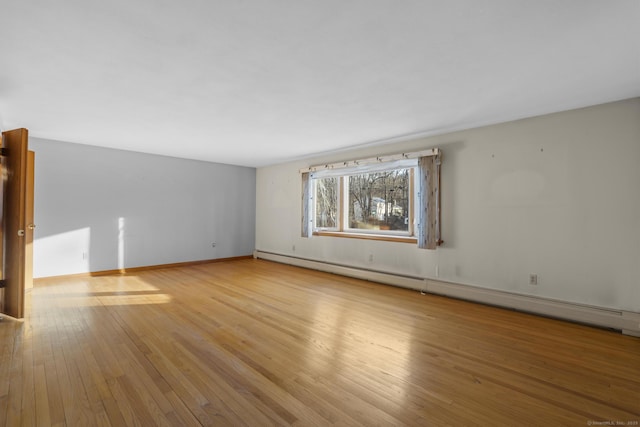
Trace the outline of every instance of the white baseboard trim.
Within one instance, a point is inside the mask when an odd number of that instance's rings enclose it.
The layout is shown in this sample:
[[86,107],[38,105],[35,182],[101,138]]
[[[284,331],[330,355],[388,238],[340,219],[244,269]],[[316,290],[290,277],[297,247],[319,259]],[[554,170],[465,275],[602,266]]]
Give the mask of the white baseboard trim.
[[253,257],[267,260],[381,283],[490,305],[597,326],[619,330],[624,334],[633,336],[640,337],[640,313],[581,304],[478,287],[410,276],[399,275],[361,268],[286,255],[256,250]]

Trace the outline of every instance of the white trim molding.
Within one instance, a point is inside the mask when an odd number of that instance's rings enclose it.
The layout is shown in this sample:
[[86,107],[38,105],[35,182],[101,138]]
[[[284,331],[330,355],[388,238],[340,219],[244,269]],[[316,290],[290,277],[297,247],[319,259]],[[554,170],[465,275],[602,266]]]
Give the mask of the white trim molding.
[[508,292],[455,283],[389,273],[281,254],[256,250],[253,257],[256,258],[352,277],[434,294],[540,315],[617,330],[626,335],[640,337],[640,313],[636,312],[613,309]]

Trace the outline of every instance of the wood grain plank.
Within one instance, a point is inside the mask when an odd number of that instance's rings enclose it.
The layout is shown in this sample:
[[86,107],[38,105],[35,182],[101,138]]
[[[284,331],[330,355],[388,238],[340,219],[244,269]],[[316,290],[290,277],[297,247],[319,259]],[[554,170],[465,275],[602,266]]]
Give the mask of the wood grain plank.
[[[33,422],[24,412],[33,406],[36,422],[46,425],[307,425],[585,425],[589,420],[640,420],[640,339],[589,327],[405,290],[259,260],[246,259],[112,276],[37,279],[23,324],[0,321],[0,426]],[[34,406],[28,397],[28,390],[34,390]]]
[[50,415],[48,395],[47,394],[45,368],[43,363],[36,366],[35,375],[35,409],[34,414],[37,418],[36,423],[39,426],[49,426],[52,424]]

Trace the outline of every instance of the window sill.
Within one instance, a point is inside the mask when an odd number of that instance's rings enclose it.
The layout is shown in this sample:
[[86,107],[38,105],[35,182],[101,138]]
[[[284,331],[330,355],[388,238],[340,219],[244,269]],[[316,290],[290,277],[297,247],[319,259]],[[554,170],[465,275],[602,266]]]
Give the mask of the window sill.
[[389,241],[393,242],[408,243],[417,244],[417,238],[410,236],[395,236],[391,235],[371,234],[358,233],[322,231],[313,232],[313,236],[322,236],[333,237],[350,238],[368,240]]

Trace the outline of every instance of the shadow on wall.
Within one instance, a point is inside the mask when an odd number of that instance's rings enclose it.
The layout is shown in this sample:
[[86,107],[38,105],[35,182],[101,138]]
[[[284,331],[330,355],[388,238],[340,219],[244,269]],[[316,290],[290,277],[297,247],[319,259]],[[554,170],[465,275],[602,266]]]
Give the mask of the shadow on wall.
[[441,171],[441,183],[440,187],[441,191],[441,234],[444,241],[444,247],[451,249],[455,248],[458,240],[457,235],[458,230],[453,225],[454,221],[452,219],[457,212],[456,199],[454,195],[459,194],[459,180],[454,172],[458,167],[460,153],[464,151],[466,145],[465,141],[454,141],[442,143],[438,145],[443,150],[443,165]]

